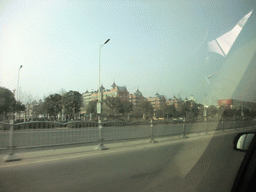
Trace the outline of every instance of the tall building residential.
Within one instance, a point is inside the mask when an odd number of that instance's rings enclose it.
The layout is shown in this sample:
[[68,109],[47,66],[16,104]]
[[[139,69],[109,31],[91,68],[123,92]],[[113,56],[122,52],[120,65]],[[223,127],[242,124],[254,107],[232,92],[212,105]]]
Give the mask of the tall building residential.
[[129,102],[133,103],[134,108],[136,108],[141,102],[145,100],[145,99],[142,94],[139,90],[138,88],[137,91],[132,94],[129,94]]
[[151,97],[147,98],[147,102],[148,101],[152,104],[153,108],[157,109],[161,107],[160,106],[166,102],[166,100],[164,96],[165,95],[160,95],[157,93],[156,92],[155,97]]
[[[119,97],[122,102],[125,101],[129,101],[129,92],[127,90],[126,86],[117,86],[114,81],[111,87],[111,89],[106,89],[102,86],[100,87],[101,97],[101,98],[106,99],[106,97]],[[89,103],[89,102],[94,100],[98,100],[98,90],[97,90],[95,91],[94,91],[86,93],[83,94],[83,102],[85,105]]]
[[166,103],[168,105],[174,105],[176,109],[177,110],[179,110],[177,111],[181,110],[183,101],[175,96],[173,96],[173,97],[167,100]]
[[90,91],[89,93],[88,89],[86,92],[82,94],[82,104],[81,111],[82,115],[84,113],[86,113],[86,108],[88,104],[91,100],[91,97],[93,93],[93,91]]
[[91,100],[91,96],[93,92],[94,91],[89,92],[88,89],[86,92],[82,94],[83,106],[87,106],[88,104]]
[[114,83],[112,85],[110,90],[106,89],[106,91],[104,88],[103,93],[103,99],[104,99],[109,96],[110,97],[119,97],[122,102],[127,101],[129,101],[129,92],[127,90],[126,86],[117,86],[114,81]]

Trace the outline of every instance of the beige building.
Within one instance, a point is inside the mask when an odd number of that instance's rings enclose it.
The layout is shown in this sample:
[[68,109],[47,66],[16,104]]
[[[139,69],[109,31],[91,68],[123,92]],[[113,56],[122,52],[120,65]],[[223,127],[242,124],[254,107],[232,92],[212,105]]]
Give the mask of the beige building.
[[132,94],[129,95],[129,102],[133,103],[134,108],[136,108],[141,102],[145,100],[145,99],[142,94],[139,90],[138,88],[137,91]]
[[[102,86],[101,85],[100,89],[103,99],[106,99],[106,97],[119,97],[122,102],[127,101],[129,101],[129,92],[127,90],[126,86],[117,86],[114,81],[111,87],[111,89],[106,89]],[[98,98],[98,91],[93,91],[95,92],[92,92],[91,97],[92,102],[93,100],[97,100]]]
[[[122,100],[120,101],[129,101],[129,93],[127,90],[126,86],[117,86],[114,81],[111,87],[111,89],[106,89],[102,86],[100,87],[101,97],[101,98],[106,99],[106,97],[118,97]],[[86,108],[89,102],[91,101],[98,100],[98,90],[94,90],[96,91],[86,91],[86,92],[82,94],[82,104],[83,104],[81,109],[81,113],[86,113]]]
[[163,96],[165,95],[160,95],[157,93],[156,92],[155,97],[151,97],[147,98],[147,101],[149,101],[155,110],[156,109],[157,109],[161,107],[166,101],[165,97]]
[[86,108],[88,104],[91,100],[91,97],[94,92],[95,91],[90,91],[89,93],[88,89],[86,92],[82,94],[82,101],[81,114],[87,113],[86,112]]
[[173,97],[173,98],[168,99],[166,102],[167,105],[174,105],[177,111],[180,111],[181,110],[183,101],[182,100],[177,98],[174,96]]

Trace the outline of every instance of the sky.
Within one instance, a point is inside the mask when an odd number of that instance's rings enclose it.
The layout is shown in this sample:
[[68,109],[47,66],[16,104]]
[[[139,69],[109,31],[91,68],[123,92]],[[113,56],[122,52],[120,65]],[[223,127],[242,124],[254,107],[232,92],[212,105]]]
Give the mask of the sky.
[[[206,70],[204,58],[201,52],[207,34],[211,34],[212,30],[207,25],[208,20],[204,17],[206,13],[202,11],[203,3],[196,4],[191,1],[107,1],[75,1],[61,0],[51,1],[47,0],[43,1],[39,0],[5,1],[0,2],[0,86],[5,87],[11,90],[17,90],[19,66],[24,65],[20,70],[19,83],[19,98],[24,101],[29,94],[35,99],[42,99],[50,94],[59,93],[61,89],[78,91],[83,94],[86,90],[98,90],[99,67],[99,48],[108,38],[110,41],[101,48],[101,83],[108,90],[114,81],[118,86],[126,86],[129,92],[132,93],[139,89],[145,97],[154,96],[157,92],[164,95],[168,98],[179,95],[184,98],[193,95],[199,102],[203,99],[204,92],[210,84],[205,83],[205,77],[212,75],[214,79],[218,69]],[[234,15],[240,15],[236,12],[230,13]]]

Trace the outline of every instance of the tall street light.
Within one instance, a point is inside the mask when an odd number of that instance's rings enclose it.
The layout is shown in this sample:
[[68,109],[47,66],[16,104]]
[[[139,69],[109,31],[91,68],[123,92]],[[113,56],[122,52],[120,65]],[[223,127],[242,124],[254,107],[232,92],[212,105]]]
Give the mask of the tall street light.
[[[204,111],[203,111],[203,116],[205,117],[205,121],[206,121],[206,117],[207,117],[207,110],[206,110],[206,106],[205,105],[206,105],[206,101],[205,101],[206,100],[206,86],[204,85]],[[212,78],[212,75],[209,76],[206,78],[207,81],[209,81],[210,78]],[[205,83],[204,83],[205,84]]]
[[21,69],[23,65],[20,65],[19,69],[18,70],[18,77],[17,90],[17,101],[19,101],[19,83],[20,69]]
[[98,84],[99,82],[98,97],[97,107],[98,119],[99,135],[99,142],[100,142],[98,146],[96,148],[97,150],[101,150],[108,149],[103,145],[102,138],[102,132],[101,115],[101,111],[102,105],[101,107],[102,101],[101,95],[100,84],[100,60],[101,52],[101,48],[111,40],[109,39],[108,39],[103,43],[105,44],[100,45],[99,52],[99,80]]
[[[205,102],[206,98],[206,81],[210,78],[212,77],[210,75],[207,79],[207,76],[206,79],[204,81],[203,85],[204,87],[203,104],[204,105],[203,114],[205,122],[206,122],[207,112],[205,105],[206,105],[206,100]],[[205,59],[204,67],[205,69],[206,63],[207,65],[209,58],[208,53],[207,51],[207,55]]]
[[[209,79],[213,76],[211,75],[207,77],[206,78],[204,81],[204,89],[203,104],[204,105],[203,112],[204,121],[206,133],[207,135],[207,121],[206,123],[207,119],[207,115],[206,102],[206,81],[210,82],[209,81]],[[207,53],[206,59],[204,64],[204,68],[205,68],[207,63],[208,63],[209,58],[208,54],[208,50]]]
[[[19,83],[20,69],[21,69],[23,65],[20,65],[19,69],[18,70],[18,76],[17,89],[16,94],[17,92],[16,99],[18,102],[19,100]],[[15,113],[15,120],[17,120],[17,115],[18,115],[16,111]]]

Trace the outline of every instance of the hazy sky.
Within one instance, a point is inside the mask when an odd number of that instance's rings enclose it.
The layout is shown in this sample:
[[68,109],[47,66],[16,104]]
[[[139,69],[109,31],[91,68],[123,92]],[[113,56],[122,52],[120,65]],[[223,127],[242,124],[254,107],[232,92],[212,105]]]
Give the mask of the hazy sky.
[[102,1],[73,1],[63,0],[49,1],[35,0],[27,1],[0,1],[0,75],[1,79],[0,86],[6,87],[12,90],[17,88],[18,70],[20,65],[24,65],[20,71],[20,99],[30,92],[36,100],[50,94],[59,92],[62,88],[67,91],[74,90],[81,93],[92,89],[96,90],[98,86],[99,45],[104,43],[108,38],[112,39],[102,48],[101,57],[101,81],[104,87],[109,89],[115,79],[116,85],[126,86],[130,93],[136,92],[137,86],[144,96],[153,96],[157,92],[168,97],[179,94],[183,97],[193,95],[200,100],[202,96],[204,76],[213,75],[205,71],[202,62],[198,62],[197,52],[207,33],[207,28],[203,22],[203,11],[189,1],[154,1],[115,1],[108,2]]

